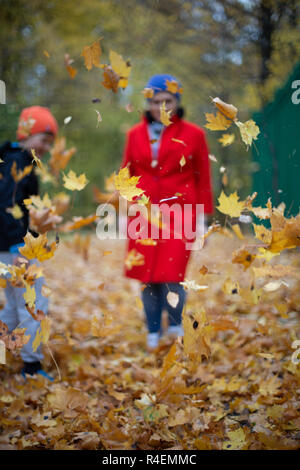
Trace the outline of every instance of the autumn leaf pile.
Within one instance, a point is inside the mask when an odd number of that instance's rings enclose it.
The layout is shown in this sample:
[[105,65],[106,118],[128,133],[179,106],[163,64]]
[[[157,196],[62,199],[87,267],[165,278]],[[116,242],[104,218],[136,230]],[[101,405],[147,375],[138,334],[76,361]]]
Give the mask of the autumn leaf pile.
[[[187,280],[208,288],[198,290],[188,285],[188,300],[184,315],[184,341],[163,337],[156,353],[148,354],[145,348],[146,331],[139,289],[136,282],[123,277],[121,259],[125,254],[123,241],[105,241],[78,235],[61,242],[52,258],[44,262],[47,285],[52,292],[50,309],[51,331],[48,343],[51,354],[45,349],[45,367],[57,379],[52,384],[41,377],[24,381],[18,372],[21,366],[18,349],[7,353],[7,364],[1,366],[0,405],[1,449],[299,449],[300,402],[299,395],[300,366],[292,363],[292,343],[300,336],[299,305],[300,300],[299,255],[296,250],[285,251],[267,263],[269,270],[253,279],[253,271],[238,263],[231,263],[232,254],[241,246],[242,241],[231,231],[212,233],[202,250],[193,254],[187,274]],[[281,266],[281,284],[273,289],[263,289],[268,283],[277,281],[276,264]],[[248,236],[242,242],[253,243],[254,239]],[[165,314],[162,321],[166,327]]]

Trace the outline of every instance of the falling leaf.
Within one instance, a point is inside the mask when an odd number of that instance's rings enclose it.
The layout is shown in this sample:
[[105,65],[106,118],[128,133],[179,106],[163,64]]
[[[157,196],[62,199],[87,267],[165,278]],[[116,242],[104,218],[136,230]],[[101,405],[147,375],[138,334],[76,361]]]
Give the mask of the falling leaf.
[[224,173],[222,177],[222,184],[223,186],[227,186],[228,184],[228,178],[227,173]]
[[69,116],[63,119],[65,120],[63,121],[66,126],[72,119],[72,116]]
[[183,90],[182,91],[182,87],[180,87],[178,82],[175,80],[168,80],[167,78],[166,83],[167,87],[167,91],[173,94],[179,93],[182,94]]
[[223,134],[221,138],[217,140],[222,144],[223,147],[231,145],[234,142],[235,138],[234,134]]
[[38,237],[34,237],[29,231],[26,235],[24,238],[25,246],[19,248],[19,252],[28,259],[32,259],[36,258],[41,262],[52,257],[56,249],[56,243],[54,242],[49,246],[46,234],[39,235]]
[[198,291],[202,291],[208,289],[209,286],[203,285],[199,285],[193,280],[189,280],[185,279],[185,281],[180,283],[186,290],[190,290],[189,289],[193,290],[197,292]]
[[111,66],[104,66],[103,75],[103,79],[102,84],[105,88],[110,89],[115,93],[118,91],[119,77],[112,68]]
[[160,108],[160,121],[161,121],[163,125],[167,126],[171,124],[172,124],[172,120],[171,122],[170,117],[172,111],[166,111],[165,104],[165,100]]
[[43,50],[43,53],[46,57],[47,58],[49,59],[50,57],[50,55],[48,51],[47,50]]
[[272,232],[269,230],[263,225],[258,225],[253,223],[252,225],[253,225],[255,232],[255,236],[256,238],[262,240],[264,243],[269,244],[270,244],[272,240]]
[[67,176],[63,173],[64,187],[72,191],[76,190],[81,191],[87,185],[89,181],[86,179],[86,175],[84,173],[79,176],[76,176],[75,172],[72,171],[74,170],[70,170]]
[[180,166],[183,167],[186,163],[185,157],[182,155],[182,156],[179,163],[180,163]]
[[209,159],[212,161],[217,162],[217,161],[216,157],[212,154],[209,154]]
[[231,121],[230,121],[223,116],[220,112],[216,112],[218,113],[215,115],[211,113],[205,113],[206,118],[208,123],[204,125],[206,126],[205,127],[211,130],[227,130],[231,125]]
[[11,208],[7,208],[6,211],[12,215],[16,220],[21,219],[24,215],[24,214],[22,210],[18,204],[16,204]]
[[128,62],[123,60],[122,56],[111,50],[109,54],[110,64],[112,68],[115,72],[120,78],[121,79],[127,79],[130,73],[131,69],[131,67]]
[[21,119],[19,122],[18,129],[18,133],[22,135],[23,138],[26,138],[30,136],[31,130],[34,125],[36,121],[35,119],[29,117],[27,120]]
[[238,294],[239,292],[239,285],[238,281],[234,281],[230,278],[227,278],[223,285],[222,289],[225,293],[229,295],[234,294]]
[[55,139],[54,145],[50,151],[51,158],[49,160],[49,165],[54,175],[58,176],[60,170],[65,168],[73,155],[76,151],[75,147],[69,148],[71,149],[66,149],[66,141],[65,137],[61,137]]
[[245,204],[243,201],[239,201],[239,196],[238,196],[236,191],[228,196],[227,197],[223,191],[222,190],[220,197],[218,198],[219,206],[215,206],[219,211],[232,217],[239,217],[241,214],[244,208]]
[[169,291],[167,295],[167,300],[170,305],[174,308],[178,305],[179,299],[179,295],[177,293]]
[[32,287],[27,283],[25,283],[26,290],[24,294],[23,295],[25,302],[25,303],[30,309],[35,308],[36,294],[36,292],[34,286]]
[[172,138],[171,140],[177,143],[184,145],[186,148],[187,144],[182,140],[179,140],[179,139]]
[[49,318],[47,317],[46,317],[41,320],[41,323],[39,329],[38,329],[32,345],[33,352],[35,352],[41,343],[46,344],[47,344],[50,334],[50,329],[51,323]]
[[129,201],[132,201],[135,196],[139,196],[145,192],[136,186],[139,181],[140,176],[136,176],[130,177],[129,170],[126,166],[125,168],[120,169],[119,173],[115,175],[114,180],[115,188],[119,191],[121,195]]
[[142,91],[143,94],[145,99],[151,99],[154,95],[154,90],[151,88],[144,88]]
[[235,263],[241,264],[244,266],[244,270],[248,269],[251,264],[255,260],[256,256],[252,254],[248,251],[246,247],[242,247],[232,253],[232,262]]
[[23,170],[21,169],[17,170],[17,168],[16,161],[14,161],[11,168],[11,174],[13,178],[16,183],[20,182],[21,180],[29,174],[31,173],[33,166],[31,165],[25,166]]
[[212,101],[219,110],[228,118],[232,120],[234,120],[236,117],[238,110],[236,107],[230,104],[228,104],[222,101],[220,98],[216,97],[217,98],[212,99]]
[[83,227],[88,225],[97,220],[97,215],[91,215],[84,218],[85,217],[73,217],[73,221],[68,222],[59,228],[62,232],[66,232],[82,228]]
[[273,281],[268,283],[263,286],[263,290],[267,292],[272,292],[278,289],[283,285],[287,287],[289,286],[286,282],[282,281]]
[[137,252],[134,248],[127,253],[127,254],[126,258],[124,262],[128,270],[131,270],[133,266],[139,266],[144,264],[144,257],[141,253]]
[[95,127],[99,127],[100,122],[102,122],[102,118],[100,112],[97,110],[94,111],[97,113],[97,126]]
[[38,158],[34,149],[31,149],[31,153],[33,157],[33,159],[37,165],[39,167],[37,168],[42,168],[43,166],[42,162],[41,162],[40,158]]
[[87,69],[87,70],[91,70],[93,66],[98,67],[100,67],[100,57],[102,52],[101,49],[100,43],[100,39],[96,40],[91,46],[85,46],[82,52],[81,56],[85,57],[84,58],[85,65]]
[[64,62],[67,70],[71,79],[75,78],[76,75],[78,71],[70,65],[75,61],[72,59],[71,59],[69,54],[65,54],[64,58]]
[[249,120],[244,123],[240,122],[241,121],[236,121],[235,124],[239,127],[241,135],[243,141],[247,146],[251,146],[252,142],[252,141],[257,139],[257,135],[261,132],[260,131],[258,127],[253,120]]
[[139,239],[135,240],[135,243],[147,246],[153,246],[157,245],[157,241],[152,239]]

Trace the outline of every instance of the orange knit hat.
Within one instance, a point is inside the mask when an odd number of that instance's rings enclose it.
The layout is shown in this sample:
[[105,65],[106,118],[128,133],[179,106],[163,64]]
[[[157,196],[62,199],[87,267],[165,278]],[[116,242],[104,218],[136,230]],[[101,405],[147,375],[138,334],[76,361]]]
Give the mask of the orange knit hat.
[[44,107],[36,106],[31,106],[33,107],[24,108],[20,115],[17,132],[17,139],[20,140],[25,139],[34,134],[43,133],[51,133],[56,136],[58,129],[58,125],[56,120],[48,108]]

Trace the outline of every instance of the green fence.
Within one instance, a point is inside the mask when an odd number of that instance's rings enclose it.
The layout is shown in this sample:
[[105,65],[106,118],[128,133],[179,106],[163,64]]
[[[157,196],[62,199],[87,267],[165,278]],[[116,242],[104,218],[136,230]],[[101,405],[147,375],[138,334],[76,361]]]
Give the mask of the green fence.
[[253,175],[253,191],[257,191],[258,194],[254,205],[265,205],[270,196],[274,207],[282,202],[286,204],[285,216],[290,216],[298,214],[300,209],[300,63],[298,63],[286,83],[275,95],[274,100],[260,111],[253,114],[253,118],[259,127],[261,132],[252,151],[256,169]]

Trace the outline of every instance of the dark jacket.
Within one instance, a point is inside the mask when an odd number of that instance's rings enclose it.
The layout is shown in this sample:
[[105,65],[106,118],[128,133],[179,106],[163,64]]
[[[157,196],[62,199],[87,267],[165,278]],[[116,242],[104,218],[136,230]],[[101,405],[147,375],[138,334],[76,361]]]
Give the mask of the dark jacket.
[[[29,152],[21,149],[17,143],[6,142],[0,148],[0,158],[4,161],[0,163],[0,251],[8,251],[11,246],[23,242],[23,238],[26,234],[28,230],[29,220],[29,213],[22,201],[32,195],[37,195],[39,191],[38,179],[34,171],[35,164],[32,161],[33,159]],[[23,169],[27,166],[33,164],[33,168],[30,174],[16,184],[11,174],[11,168],[15,160],[17,170]],[[19,219],[15,219],[11,214],[7,212],[7,208],[12,208],[14,204],[18,204],[25,215]]]

